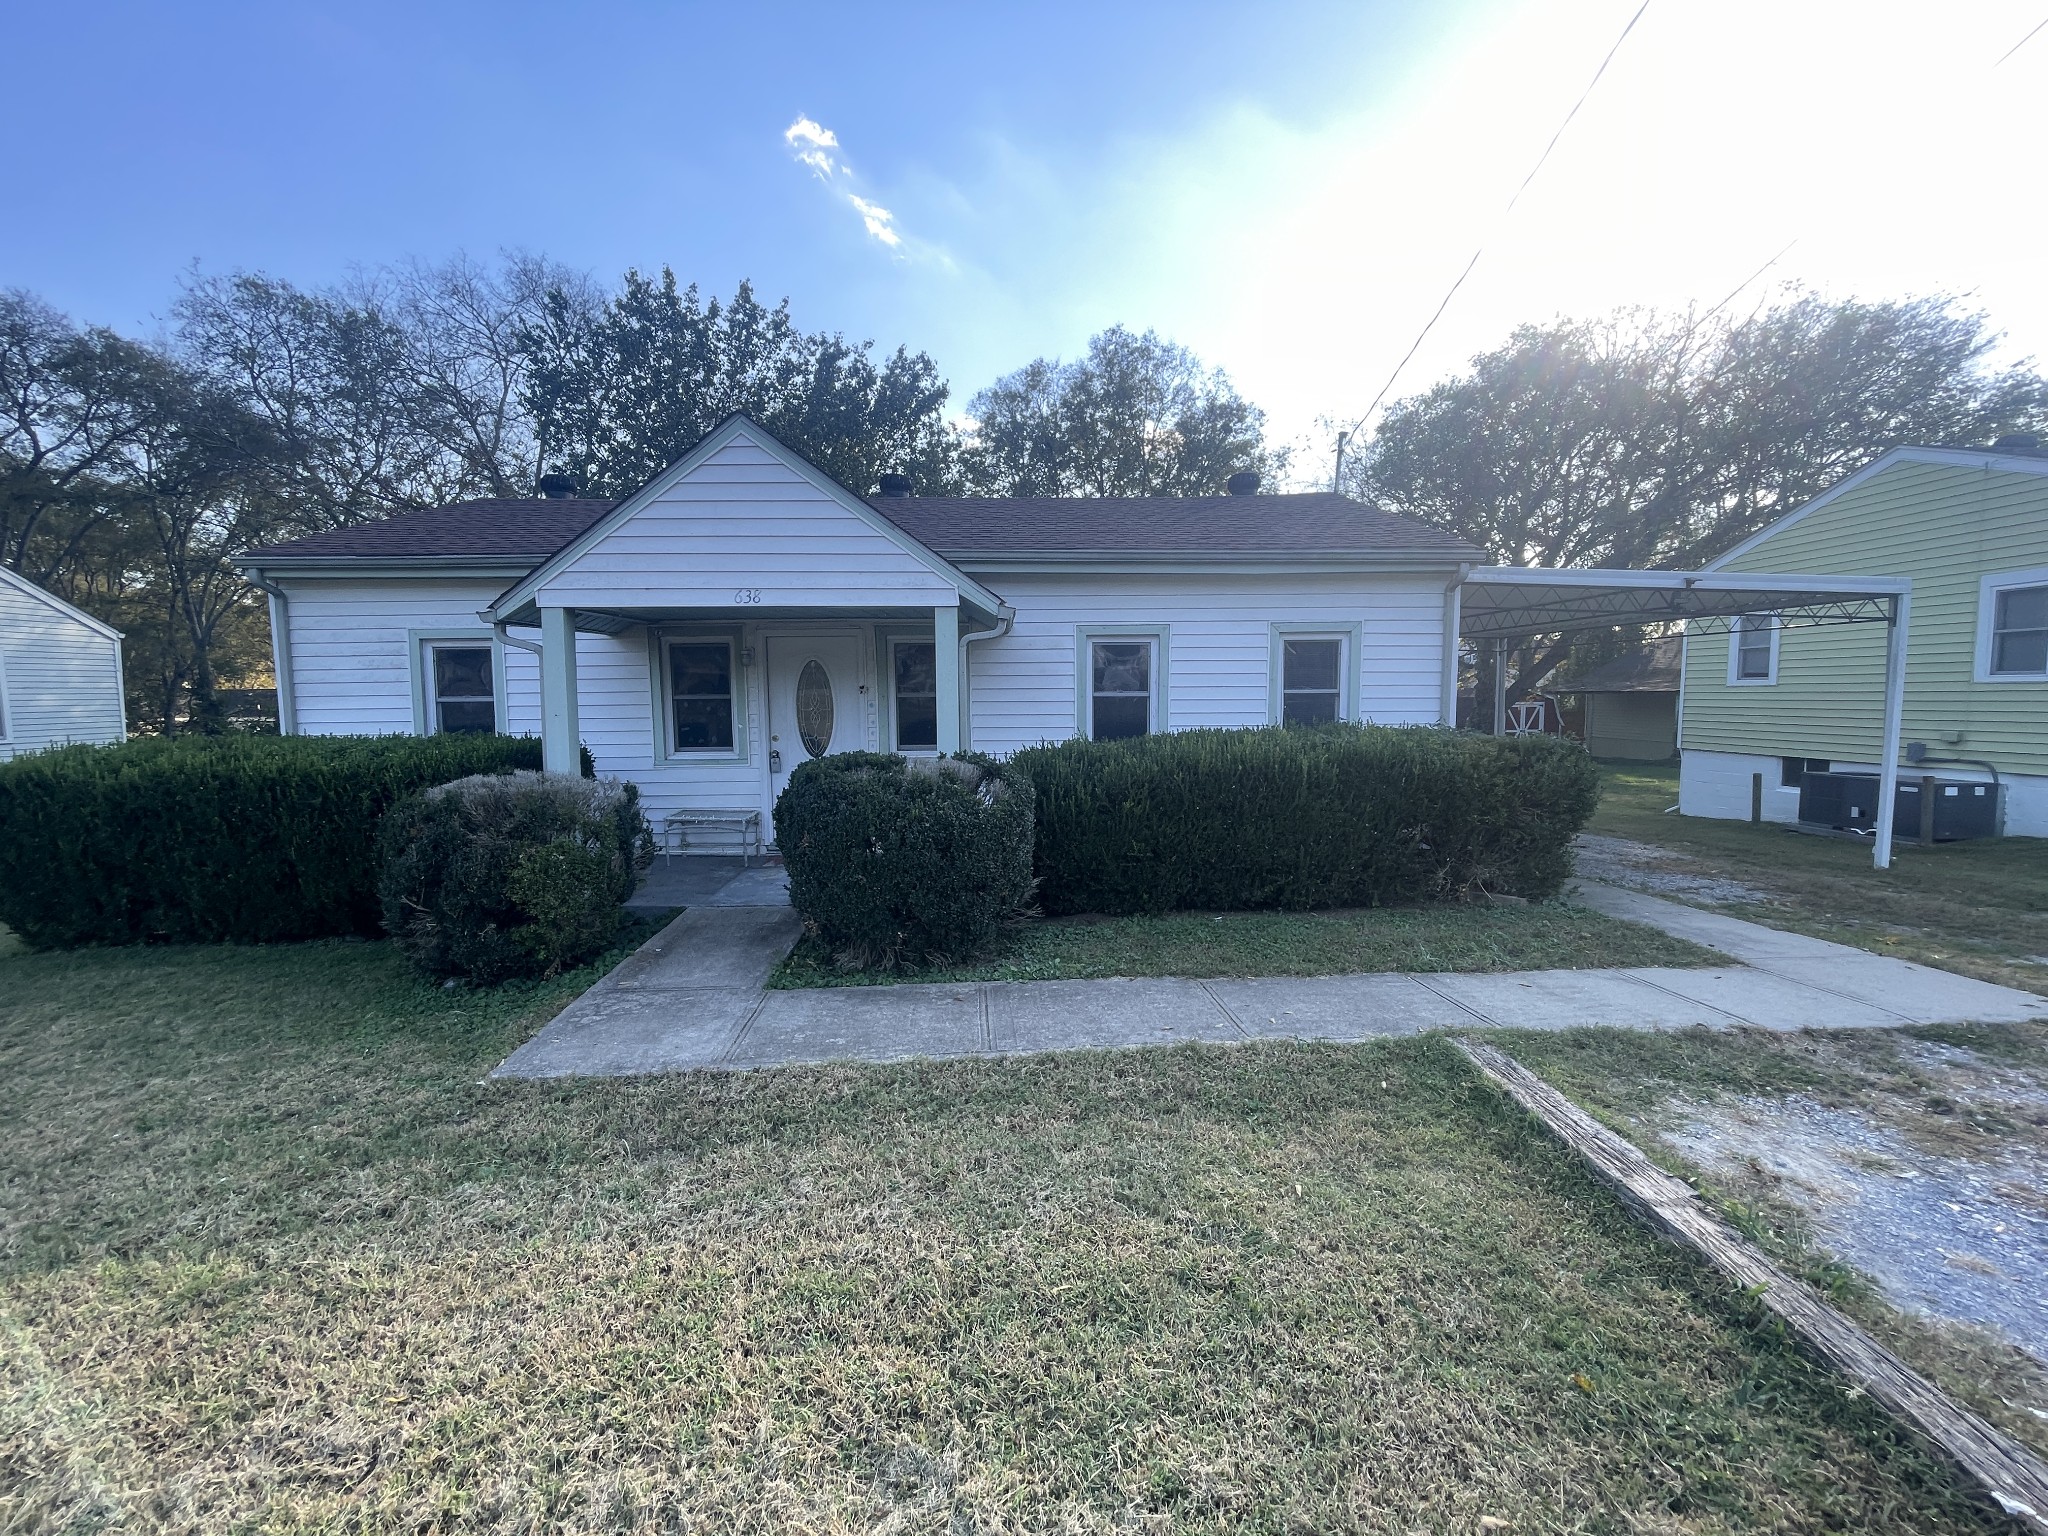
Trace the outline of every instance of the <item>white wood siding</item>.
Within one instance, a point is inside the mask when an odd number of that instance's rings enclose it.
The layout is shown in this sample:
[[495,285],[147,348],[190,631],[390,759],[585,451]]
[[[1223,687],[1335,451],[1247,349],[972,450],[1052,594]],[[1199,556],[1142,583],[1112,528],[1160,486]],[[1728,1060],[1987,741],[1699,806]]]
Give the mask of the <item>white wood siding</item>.
[[125,738],[124,709],[118,642],[51,602],[0,581],[0,704],[6,711],[0,723],[0,761],[60,744],[119,742]]
[[1053,577],[989,573],[982,578],[1018,610],[1010,635],[969,647],[972,739],[974,749],[1001,754],[1076,734],[1077,630],[1093,625],[1160,625],[1170,629],[1165,717],[1168,729],[1265,725],[1271,710],[1272,624],[1362,626],[1362,657],[1354,659],[1363,718],[1388,724],[1430,724],[1441,719],[1445,576],[1298,575]]
[[[867,608],[955,606],[956,588],[896,537],[882,531],[771,454],[742,437],[718,451],[662,495],[591,545],[541,586],[535,600],[546,606],[622,608],[727,608],[743,619],[749,608]],[[742,590],[753,600],[736,602]]]
[[[1166,718],[1170,729],[1264,725],[1270,719],[1273,624],[1361,627],[1362,655],[1353,662],[1363,716],[1384,723],[1429,724],[1439,720],[1445,575],[1433,576],[1003,576],[990,581],[1018,611],[1011,634],[969,648],[970,743],[978,750],[1001,753],[1075,734],[1077,627],[1155,624],[1169,629]],[[417,630],[478,629],[475,613],[502,589],[493,582],[304,580],[287,583],[299,729],[312,734],[410,732],[413,728],[410,635]],[[652,822],[677,809],[766,808],[765,637],[779,630],[813,630],[843,621],[768,617],[718,628],[755,657],[738,668],[748,757],[738,761],[666,761],[659,758],[648,631],[578,636],[579,726],[599,773],[636,782]],[[507,726],[515,734],[539,734],[538,672],[530,652],[505,650]],[[866,743],[879,744],[881,678],[871,660],[877,620],[849,612],[863,640]],[[916,628],[887,621],[884,631]]]
[[[424,630],[490,632],[476,615],[505,589],[503,580],[282,580],[277,583],[287,594],[297,732],[312,735],[413,733],[414,727],[411,633]],[[538,675],[531,653],[506,650],[511,734],[539,734]]]

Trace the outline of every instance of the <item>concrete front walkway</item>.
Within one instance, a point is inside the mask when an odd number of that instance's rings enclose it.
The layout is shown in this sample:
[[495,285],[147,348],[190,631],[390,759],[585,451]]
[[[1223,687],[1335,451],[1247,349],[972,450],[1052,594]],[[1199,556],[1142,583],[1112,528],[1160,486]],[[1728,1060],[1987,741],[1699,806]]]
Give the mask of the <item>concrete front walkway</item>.
[[761,985],[800,931],[780,889],[778,871],[753,871],[718,894],[728,904],[693,907],[606,976],[496,1069],[495,1077],[641,1074],[841,1060],[877,1061],[1276,1038],[1348,1041],[1478,1025],[1550,1029],[1594,1025],[1647,1029],[1752,1026],[1775,1030],[1896,1026],[1907,1023],[2004,1022],[2048,1018],[2048,999],[1619,889],[1581,883],[1576,899],[1613,916],[1645,922],[1729,955],[1724,967],[1412,975],[1392,973],[1312,978],[1162,979],[889,986],[767,991]]

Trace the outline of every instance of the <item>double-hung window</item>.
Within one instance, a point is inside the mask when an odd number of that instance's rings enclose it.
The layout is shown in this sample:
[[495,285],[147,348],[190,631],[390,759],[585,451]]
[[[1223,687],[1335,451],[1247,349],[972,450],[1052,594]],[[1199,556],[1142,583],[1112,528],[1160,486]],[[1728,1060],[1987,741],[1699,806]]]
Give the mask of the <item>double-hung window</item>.
[[1288,725],[1318,725],[1336,721],[1346,716],[1342,705],[1345,662],[1343,639],[1331,636],[1283,636],[1281,642],[1281,723]]
[[1095,740],[1124,739],[1149,735],[1154,726],[1159,639],[1152,636],[1100,636],[1089,639],[1086,669],[1088,682],[1088,736]]
[[425,646],[428,730],[437,734],[494,733],[498,727],[493,650],[488,644],[430,642]]
[[895,640],[890,646],[896,752],[935,751],[937,746],[937,695],[935,643],[928,640]]
[[1999,588],[1994,593],[1989,672],[1994,676],[2048,677],[2048,584]]
[[667,645],[672,753],[729,753],[736,749],[734,646],[730,639],[674,640]]
[[1765,614],[1745,614],[1737,618],[1731,641],[1730,683],[1767,683],[1775,681],[1777,633],[1776,616]]

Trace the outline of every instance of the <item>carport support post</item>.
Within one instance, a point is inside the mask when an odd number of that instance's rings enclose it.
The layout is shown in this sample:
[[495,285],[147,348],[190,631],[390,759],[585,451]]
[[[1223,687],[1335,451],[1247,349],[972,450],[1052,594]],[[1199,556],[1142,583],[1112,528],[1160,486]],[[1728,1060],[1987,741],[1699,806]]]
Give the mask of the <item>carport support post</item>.
[[1494,642],[1492,733],[1497,736],[1505,736],[1507,732],[1507,686],[1506,669],[1508,642],[1506,638],[1497,638]]
[[934,634],[936,705],[936,749],[944,755],[961,751],[961,647],[959,639],[959,610],[955,605],[934,608]]
[[543,769],[552,773],[580,774],[580,729],[578,716],[575,611],[554,606],[540,608],[541,650],[540,658],[543,754]]
[[1885,709],[1875,843],[1873,859],[1874,867],[1883,871],[1891,866],[1910,609],[1910,592],[1894,596],[1887,626]]

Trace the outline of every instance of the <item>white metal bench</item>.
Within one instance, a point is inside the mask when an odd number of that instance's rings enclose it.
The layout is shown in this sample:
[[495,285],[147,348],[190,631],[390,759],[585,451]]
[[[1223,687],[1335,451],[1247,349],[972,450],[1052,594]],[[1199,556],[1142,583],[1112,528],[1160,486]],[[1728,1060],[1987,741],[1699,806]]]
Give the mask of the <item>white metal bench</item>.
[[687,850],[687,841],[690,831],[697,828],[727,829],[740,833],[744,863],[763,851],[761,833],[761,812],[757,809],[734,808],[701,810],[691,809],[671,811],[663,819],[663,853],[666,858]]

